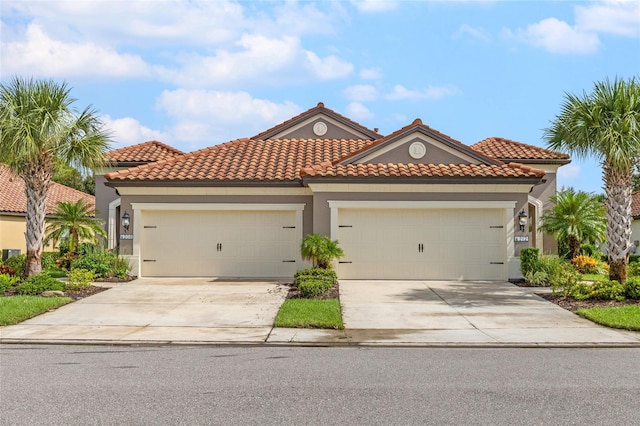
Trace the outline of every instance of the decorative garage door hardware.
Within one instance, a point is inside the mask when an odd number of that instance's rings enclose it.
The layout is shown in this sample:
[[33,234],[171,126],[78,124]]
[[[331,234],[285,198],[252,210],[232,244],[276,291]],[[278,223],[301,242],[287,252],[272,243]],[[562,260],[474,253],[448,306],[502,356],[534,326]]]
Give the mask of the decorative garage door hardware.
[[216,247],[218,252],[222,251],[222,243],[217,243],[217,247]]
[[502,265],[505,263],[503,262],[490,262],[490,264],[497,265]]
[[420,253],[424,252],[424,244],[420,243],[418,245],[418,252]]
[[295,229],[295,226],[284,226],[281,228],[286,229]]
[[294,263],[297,261],[293,260],[284,260],[281,262],[286,263]]
[[350,264],[354,262],[351,261],[339,261],[340,264]]
[[143,262],[156,262],[156,260],[154,259],[143,259]]
[[350,225],[339,225],[339,228],[351,228],[354,226]]
[[493,229],[502,229],[505,227],[501,225],[496,225],[498,226],[491,226],[488,228]]
[[144,228],[152,228],[154,229],[158,227],[156,226],[155,226],[145,225]]

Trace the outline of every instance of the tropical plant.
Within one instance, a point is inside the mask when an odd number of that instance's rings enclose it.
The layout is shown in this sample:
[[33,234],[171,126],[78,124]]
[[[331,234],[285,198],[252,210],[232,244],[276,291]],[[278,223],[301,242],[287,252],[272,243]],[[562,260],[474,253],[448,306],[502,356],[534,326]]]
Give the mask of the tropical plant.
[[40,272],[45,229],[46,202],[51,180],[55,170],[56,159],[83,169],[93,169],[106,163],[105,153],[109,148],[109,137],[105,131],[96,111],[88,107],[80,112],[73,107],[74,100],[66,83],[59,83],[49,80],[35,80],[16,77],[8,83],[0,85],[0,161],[7,164],[15,174],[25,181],[27,201],[26,251],[27,257],[25,275],[30,276]]
[[604,242],[606,226],[605,207],[599,200],[597,196],[583,191],[576,191],[570,188],[559,192],[550,198],[553,208],[546,210],[541,217],[542,224],[541,229],[555,235],[560,243],[565,242],[569,249],[568,258],[572,259],[580,255],[580,247],[582,243],[593,244]]
[[605,186],[607,218],[607,252],[609,256],[610,272],[610,279],[623,283],[627,280],[626,262],[631,244],[631,196],[633,188],[633,175],[636,167],[640,160],[640,84],[635,77],[628,80],[618,79],[595,83],[593,93],[584,93],[580,96],[566,94],[560,113],[545,131],[544,136],[550,149],[567,151],[580,158],[594,156],[600,161]]
[[344,256],[344,253],[337,240],[331,240],[328,236],[324,236],[319,234],[308,234],[303,240],[301,246],[301,255],[303,259],[312,261],[314,268],[321,268],[326,269],[331,268],[331,262]]
[[77,254],[80,241],[85,240],[96,241],[96,235],[100,235],[106,237],[106,233],[102,227],[103,220],[94,217],[95,211],[92,206],[83,199],[80,199],[76,202],[58,202],[52,217],[46,227],[46,239],[51,239],[56,242],[62,239],[66,239],[68,243],[68,248],[71,253]]

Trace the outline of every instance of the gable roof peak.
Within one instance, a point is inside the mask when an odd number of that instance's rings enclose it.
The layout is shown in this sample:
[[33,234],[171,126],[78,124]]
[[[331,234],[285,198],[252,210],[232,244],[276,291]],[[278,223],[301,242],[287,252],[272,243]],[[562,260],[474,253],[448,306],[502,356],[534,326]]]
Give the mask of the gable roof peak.
[[412,123],[412,125],[423,125],[423,123],[421,119],[420,118],[416,118]]
[[325,106],[323,102],[318,102],[317,107],[318,108],[324,108]]

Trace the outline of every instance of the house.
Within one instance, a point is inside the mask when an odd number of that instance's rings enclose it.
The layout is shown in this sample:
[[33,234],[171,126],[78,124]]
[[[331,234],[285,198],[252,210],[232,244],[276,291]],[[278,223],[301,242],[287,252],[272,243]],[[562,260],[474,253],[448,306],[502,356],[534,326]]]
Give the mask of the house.
[[632,228],[631,243],[632,241],[631,252],[633,254],[640,255],[640,191],[637,191],[632,194],[632,203],[631,207],[632,211]]
[[304,234],[321,233],[339,241],[346,255],[335,265],[339,277],[345,279],[435,279],[502,280],[520,277],[518,255],[521,248],[533,246],[546,250],[549,243],[539,230],[537,222],[550,196],[556,192],[556,169],[570,161],[567,155],[501,138],[488,138],[470,147],[422,123],[419,119],[388,135],[381,135],[320,104],[251,138],[239,139],[204,149],[104,174],[105,185],[118,191],[121,215],[131,219],[128,229],[118,228],[120,253],[130,256],[139,276],[289,277],[307,264],[300,259],[299,247]]
[[120,226],[120,198],[115,189],[105,185],[104,174],[163,160],[169,159],[185,153],[161,142],[154,140],[110,151],[107,154],[109,166],[94,171],[96,199],[96,216],[102,220],[108,235],[107,248],[112,249],[119,247],[118,233],[116,231]]
[[[26,231],[26,208],[27,202],[24,181],[13,173],[9,167],[4,164],[0,164],[0,246],[4,257],[8,256],[8,251],[26,253],[25,235]],[[95,197],[85,193],[52,181],[47,197],[46,210],[48,215],[53,213],[56,208],[57,203],[63,201],[76,202],[82,199],[93,207],[95,203]],[[52,250],[52,245],[48,244],[44,250]]]

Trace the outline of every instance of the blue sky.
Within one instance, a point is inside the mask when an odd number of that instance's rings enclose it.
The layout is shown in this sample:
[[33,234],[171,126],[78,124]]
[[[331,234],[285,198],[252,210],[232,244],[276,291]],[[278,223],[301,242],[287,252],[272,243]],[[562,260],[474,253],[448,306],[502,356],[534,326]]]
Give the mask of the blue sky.
[[[13,76],[45,78],[68,82],[80,108],[92,103],[114,135],[114,148],[155,139],[188,151],[242,137],[251,136],[320,103],[386,135],[420,117],[428,125],[468,145],[494,135],[544,147],[543,130],[559,111],[564,92],[577,93],[591,90],[594,81],[618,77],[629,78],[640,73],[640,1],[549,1],[539,2],[463,1],[445,2],[361,1],[323,2],[129,1],[1,1],[1,53],[0,80],[5,83]],[[593,192],[603,192],[598,161],[577,159],[560,169],[559,184]]]

